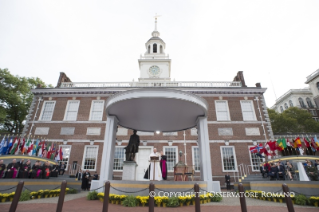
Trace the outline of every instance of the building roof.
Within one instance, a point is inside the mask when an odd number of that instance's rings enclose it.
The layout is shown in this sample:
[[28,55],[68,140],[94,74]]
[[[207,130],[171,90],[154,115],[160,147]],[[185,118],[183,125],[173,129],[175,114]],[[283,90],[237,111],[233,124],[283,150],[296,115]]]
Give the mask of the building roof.
[[308,76],[307,75],[307,79],[305,83],[307,84],[317,77],[319,76],[319,69],[317,69],[317,70]]

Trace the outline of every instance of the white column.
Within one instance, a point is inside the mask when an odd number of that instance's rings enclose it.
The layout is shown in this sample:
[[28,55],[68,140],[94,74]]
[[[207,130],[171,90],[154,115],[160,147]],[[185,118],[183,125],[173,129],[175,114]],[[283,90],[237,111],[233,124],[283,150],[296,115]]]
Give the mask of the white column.
[[[116,132],[117,128],[118,120],[115,116],[108,116],[107,119],[105,134],[103,148],[100,173],[100,180],[98,181],[92,181],[91,188],[91,190],[98,188],[102,186],[103,186],[105,181],[112,180],[113,170],[114,153],[115,147]],[[104,188],[102,188],[97,191],[102,193],[103,189]]]
[[201,180],[207,182],[207,187],[208,191],[220,191],[220,186],[218,181],[217,183],[217,181],[213,183],[212,175],[211,162],[211,158],[209,140],[207,117],[199,117],[197,120],[198,140],[200,159],[201,168],[200,166],[201,178]]

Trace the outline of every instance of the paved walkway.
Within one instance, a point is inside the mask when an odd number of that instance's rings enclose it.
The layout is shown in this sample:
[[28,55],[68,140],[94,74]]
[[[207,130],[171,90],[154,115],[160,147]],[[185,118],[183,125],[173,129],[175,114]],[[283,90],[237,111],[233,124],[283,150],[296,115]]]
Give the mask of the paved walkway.
[[[102,202],[98,201],[90,201],[86,200],[86,196],[87,192],[82,192],[78,194],[70,194],[65,196],[65,202],[63,206],[63,211],[68,212],[79,212],[98,211],[102,211]],[[54,212],[56,209],[58,198],[37,199],[29,201],[23,202],[19,202],[17,212],[32,212],[41,210],[45,210],[47,212]],[[246,198],[246,202],[248,207],[248,211],[251,212],[255,211],[258,212],[278,212],[287,211],[285,203],[278,203],[254,199],[250,198]],[[224,198],[222,202],[214,203],[209,203],[201,206],[201,212],[210,212],[241,211],[239,199],[235,198]],[[148,212],[148,207],[133,207],[135,208],[124,207],[119,205],[109,204],[109,211],[124,212]],[[183,206],[185,207],[169,208],[159,208],[155,207],[155,212],[190,212],[195,211],[194,206]],[[296,212],[318,212],[319,208],[311,207],[300,206],[294,205]],[[8,211],[10,207],[10,203],[2,203],[0,206],[0,211],[2,212]]]

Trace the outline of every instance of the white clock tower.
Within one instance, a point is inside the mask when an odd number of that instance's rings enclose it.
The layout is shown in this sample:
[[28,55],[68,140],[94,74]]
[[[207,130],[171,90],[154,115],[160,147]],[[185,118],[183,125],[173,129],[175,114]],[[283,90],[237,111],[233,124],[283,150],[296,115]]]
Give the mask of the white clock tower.
[[138,60],[140,72],[140,76],[139,81],[170,81],[171,77],[171,61],[165,53],[165,49],[166,45],[164,41],[160,38],[160,34],[157,30],[157,17],[160,17],[156,15],[155,18],[155,29],[152,33],[152,37],[145,43],[146,50],[145,54]]

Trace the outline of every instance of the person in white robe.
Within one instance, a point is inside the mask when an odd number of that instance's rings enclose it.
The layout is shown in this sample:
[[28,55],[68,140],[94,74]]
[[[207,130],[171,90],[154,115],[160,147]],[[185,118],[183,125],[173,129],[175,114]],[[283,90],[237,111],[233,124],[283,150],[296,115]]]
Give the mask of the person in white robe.
[[[150,162],[150,169],[149,176],[150,180],[161,181],[162,179],[162,175],[160,165],[160,161],[159,161],[161,156],[160,153],[158,153],[156,148],[154,148],[152,153],[151,153],[149,157],[149,161],[151,161],[151,157],[155,157],[155,156],[159,158],[157,162],[153,163],[155,162]],[[155,168],[155,173],[154,171]]]

